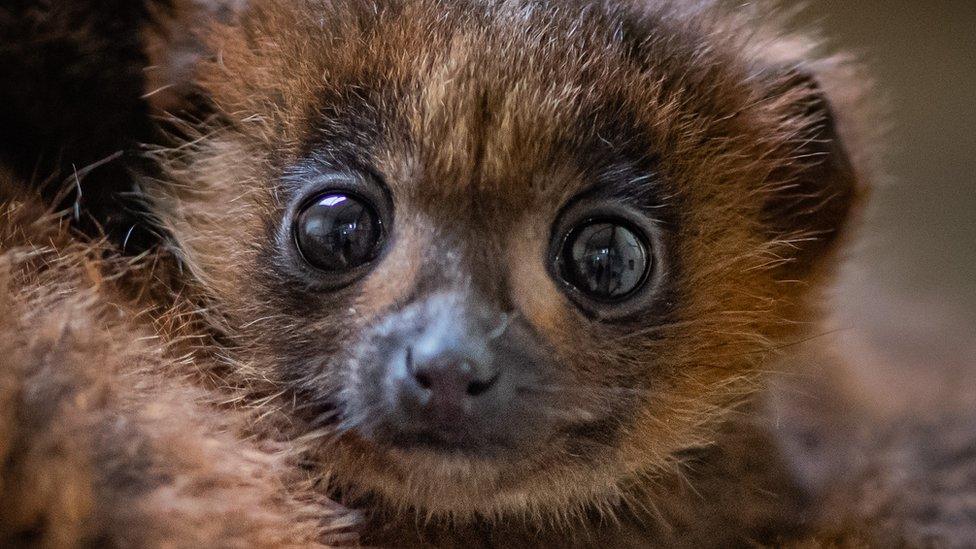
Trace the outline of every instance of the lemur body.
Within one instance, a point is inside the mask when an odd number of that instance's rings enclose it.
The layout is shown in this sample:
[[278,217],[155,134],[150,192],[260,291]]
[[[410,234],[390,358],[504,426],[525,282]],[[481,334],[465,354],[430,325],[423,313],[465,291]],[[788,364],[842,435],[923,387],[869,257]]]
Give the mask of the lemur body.
[[[192,545],[194,534],[227,546],[251,536],[268,544],[323,540],[348,520],[324,496],[359,512],[359,542],[384,546],[711,546],[802,543],[915,543],[902,527],[920,519],[911,510],[882,520],[852,504],[853,522],[834,521],[819,508],[836,486],[804,476],[802,435],[831,440],[824,418],[793,410],[796,428],[779,423],[791,406],[769,409],[767,385],[781,373],[800,377],[794,345],[818,329],[820,293],[829,280],[840,236],[867,183],[867,153],[855,129],[861,88],[844,60],[818,56],[814,43],[757,17],[701,2],[483,1],[408,0],[385,2],[259,2],[209,18],[180,20],[200,54],[162,79],[168,110],[185,98],[196,111],[171,115],[176,144],[154,152],[160,177],[141,183],[148,210],[169,237],[181,275],[162,281],[137,329],[167,341],[159,347],[138,345],[108,370],[106,385],[126,396],[115,414],[77,413],[99,425],[109,418],[152,415],[140,402],[159,391],[165,404],[185,400],[198,407],[184,444],[211,448],[216,459],[245,449],[256,458],[241,476],[190,464],[151,444],[149,461],[218,485],[170,501],[222,499],[224,480],[251,498],[188,522],[184,539],[166,518],[181,516],[177,505],[159,508],[161,539]],[[33,265],[22,266],[7,290],[21,312],[3,333],[28,334],[36,299],[53,299],[52,323],[79,314],[104,330],[113,350],[130,327],[101,313],[118,305],[131,316],[144,305],[92,281],[80,255],[69,269],[36,268],[67,280],[30,279]],[[14,388],[42,382],[34,339],[10,339]],[[3,248],[7,262],[46,237],[43,233]],[[150,54],[158,67],[167,65],[167,25]],[[78,309],[69,297],[91,287],[96,304]],[[17,417],[7,422],[27,435],[16,443],[31,449],[32,428]],[[234,512],[254,529],[224,535]],[[807,388],[813,394],[834,395],[826,375]],[[93,489],[93,510],[118,496]],[[948,544],[963,539],[964,528],[940,531]],[[37,404],[17,396],[19,414],[30,416]],[[14,474],[15,483],[43,474],[29,467]],[[108,529],[104,535],[124,545],[126,532]],[[155,430],[158,414],[135,429]],[[956,483],[955,495],[965,500],[967,482]]]
[[197,374],[206,362],[191,353],[200,340],[182,324],[190,320],[179,308],[166,310],[167,269],[152,257],[141,259],[116,256],[105,241],[91,241],[70,230],[67,217],[56,214],[36,196],[10,190],[19,186],[6,173],[0,177],[0,389],[0,547],[193,547],[206,546],[305,547],[340,538],[344,517],[339,507],[320,496],[298,497],[306,481],[294,466],[293,447],[251,437],[245,412],[222,405],[233,393],[210,391]]

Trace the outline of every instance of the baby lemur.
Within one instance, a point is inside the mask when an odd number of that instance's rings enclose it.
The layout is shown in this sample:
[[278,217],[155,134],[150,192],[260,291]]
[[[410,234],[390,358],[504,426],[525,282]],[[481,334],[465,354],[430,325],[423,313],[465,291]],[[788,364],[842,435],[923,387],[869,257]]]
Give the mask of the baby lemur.
[[[167,108],[166,125],[175,143],[151,152],[162,175],[141,182],[146,207],[177,257],[164,282],[113,265],[124,287],[132,277],[168,288],[140,322],[164,340],[156,367],[137,366],[111,384],[126,384],[154,374],[176,381],[207,416],[230,418],[195,426],[193,444],[207,446],[208,432],[218,441],[212,455],[237,456],[239,443],[271,468],[261,482],[227,480],[212,497],[233,499],[233,483],[278,514],[255,527],[263,543],[305,543],[318,532],[307,514],[323,509],[322,532],[337,513],[323,495],[358,513],[358,542],[375,546],[715,546],[799,543],[912,543],[895,519],[868,520],[851,504],[852,523],[825,520],[818,508],[824,494],[795,467],[793,429],[771,422],[764,395],[778,372],[797,368],[796,345],[818,330],[818,301],[834,266],[839,239],[866,187],[867,161],[855,118],[863,84],[843,59],[819,55],[815,41],[786,31],[756,6],[731,10],[710,2],[555,0],[256,1],[205,17],[179,17],[150,41],[159,88],[149,97]],[[176,56],[166,49],[167,31],[189,35]],[[131,314],[146,298],[123,298],[103,297]],[[180,470],[162,449],[143,459]],[[135,486],[166,482],[145,478],[145,467],[131,474]],[[210,540],[216,545],[235,543],[215,525]],[[245,525],[262,503],[236,509]],[[180,514],[170,506],[157,512],[164,525]],[[297,516],[293,531],[277,530],[281,517]],[[145,401],[164,387],[139,391]],[[131,402],[125,414],[144,414]]]

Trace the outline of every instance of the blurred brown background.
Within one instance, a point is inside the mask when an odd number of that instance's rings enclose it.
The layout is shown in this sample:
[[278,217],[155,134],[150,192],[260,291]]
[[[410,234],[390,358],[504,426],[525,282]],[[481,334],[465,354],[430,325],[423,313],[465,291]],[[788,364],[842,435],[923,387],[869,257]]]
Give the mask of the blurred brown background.
[[[820,24],[835,47],[854,51],[867,63],[890,114],[889,152],[883,164],[890,176],[875,188],[860,242],[852,252],[855,261],[845,271],[838,301],[848,327],[868,326],[882,342],[927,355],[933,347],[951,347],[956,358],[976,366],[976,276],[976,32],[976,0],[811,0],[804,17]],[[919,329],[925,332],[922,338],[914,337]]]

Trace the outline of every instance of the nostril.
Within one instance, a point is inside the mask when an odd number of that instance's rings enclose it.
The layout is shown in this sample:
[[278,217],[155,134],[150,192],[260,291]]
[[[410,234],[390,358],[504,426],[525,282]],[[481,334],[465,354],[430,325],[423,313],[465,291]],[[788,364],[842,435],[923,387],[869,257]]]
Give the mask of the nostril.
[[433,383],[430,377],[425,371],[414,372],[414,377],[419,386],[423,388],[428,390],[432,388]]
[[411,347],[407,347],[405,360],[406,360],[407,371],[411,373],[414,379],[420,387],[426,390],[430,390],[433,384],[430,374],[424,369],[418,369],[414,363],[413,348]]
[[493,387],[499,378],[499,374],[495,374],[492,378],[483,381],[477,380],[470,383],[467,388],[467,393],[469,396],[476,397],[485,393]]

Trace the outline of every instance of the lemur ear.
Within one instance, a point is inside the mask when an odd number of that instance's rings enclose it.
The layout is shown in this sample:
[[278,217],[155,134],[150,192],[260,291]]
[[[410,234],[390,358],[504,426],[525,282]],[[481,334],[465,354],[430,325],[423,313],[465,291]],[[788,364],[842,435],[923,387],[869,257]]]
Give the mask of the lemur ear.
[[773,238],[783,241],[787,260],[782,268],[784,277],[799,279],[816,270],[835,247],[861,194],[857,171],[839,132],[834,109],[825,91],[814,74],[803,69],[790,68],[779,72],[768,98],[773,109],[789,130],[781,145],[792,160],[773,175],[762,214]]

